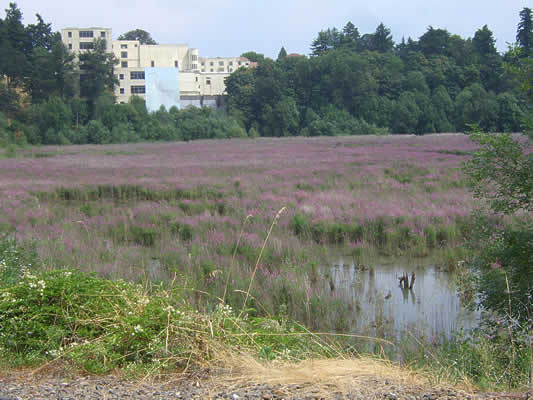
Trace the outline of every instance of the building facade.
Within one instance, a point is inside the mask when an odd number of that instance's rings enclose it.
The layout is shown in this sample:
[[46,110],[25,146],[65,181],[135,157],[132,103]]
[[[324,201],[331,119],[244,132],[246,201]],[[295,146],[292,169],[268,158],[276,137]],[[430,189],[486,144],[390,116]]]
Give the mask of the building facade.
[[179,88],[180,106],[188,105],[218,107],[222,104],[220,99],[225,93],[225,78],[240,67],[250,67],[252,63],[244,57],[213,58],[199,57],[198,49],[189,47],[185,44],[164,45],[146,45],[134,40],[112,40],[112,32],[110,28],[66,28],[61,31],[62,39],[69,50],[77,54],[93,48],[93,41],[98,38],[105,39],[108,51],[113,53],[119,62],[114,69],[116,77],[119,83],[115,88],[116,101],[120,103],[127,103],[132,96],[139,96],[146,99],[146,68],[175,68],[179,77]]

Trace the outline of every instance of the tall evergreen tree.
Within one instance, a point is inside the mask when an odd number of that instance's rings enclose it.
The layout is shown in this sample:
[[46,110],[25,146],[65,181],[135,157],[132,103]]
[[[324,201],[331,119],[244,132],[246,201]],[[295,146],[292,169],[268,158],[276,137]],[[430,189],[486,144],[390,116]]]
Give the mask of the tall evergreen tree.
[[392,51],[394,44],[391,33],[390,29],[386,27],[383,23],[380,23],[376,29],[372,37],[371,44],[371,50],[372,50],[384,53],[387,52]]
[[485,59],[489,57],[497,55],[497,51],[495,45],[495,40],[492,31],[485,24],[482,28],[477,30],[472,40],[472,44],[476,52],[481,59]]
[[531,8],[524,7],[520,14],[520,21],[518,25],[516,39],[521,50],[524,56],[533,56],[533,14]]
[[360,35],[358,30],[350,20],[344,27],[341,34],[341,47],[346,48],[350,50],[355,51],[359,49],[359,45]]
[[328,50],[340,47],[341,41],[341,34],[336,28],[332,28],[325,31],[320,31],[317,38],[312,42],[311,49],[311,54],[314,56],[325,54]]
[[283,46],[282,46],[278,54],[277,60],[279,61],[287,57],[287,52]]
[[22,14],[15,3],[9,3],[9,7],[6,11],[6,16],[0,25],[0,75],[7,76],[7,83],[8,87],[16,87],[20,85],[29,68],[29,58],[32,50],[30,38],[22,23]]
[[89,104],[90,117],[94,117],[95,105],[96,99],[100,96],[107,90],[112,91],[117,81],[113,71],[113,67],[118,61],[112,53],[107,53],[105,40],[101,39],[94,40],[94,48],[86,51],[79,55],[80,80],[80,95],[86,98]]

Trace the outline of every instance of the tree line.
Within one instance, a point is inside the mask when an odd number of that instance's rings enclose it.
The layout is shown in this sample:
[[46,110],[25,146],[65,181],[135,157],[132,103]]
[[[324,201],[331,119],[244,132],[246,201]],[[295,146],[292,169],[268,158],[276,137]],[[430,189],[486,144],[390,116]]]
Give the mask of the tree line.
[[[497,52],[492,32],[485,26],[478,30],[472,39],[464,39],[445,30],[431,27],[417,40],[407,39],[395,44],[389,29],[381,23],[373,33],[362,34],[350,21],[341,30],[334,28],[321,31],[312,42],[310,57],[289,54],[282,48],[276,61],[251,51],[242,55],[258,63],[256,68],[237,70],[226,79],[227,97],[225,110],[197,109],[171,110],[148,113],[142,99],[133,96],[129,104],[115,104],[113,90],[117,82],[113,69],[117,61],[102,39],[95,40],[94,46],[77,57],[66,48],[59,34],[37,14],[35,23],[23,25],[21,12],[15,3],[10,3],[4,19],[0,19],[0,146],[10,143],[23,144],[113,143],[146,140],[182,140],[254,136],[328,135],[382,133],[423,133],[465,131],[473,123],[488,131],[520,131],[524,108],[518,83],[505,64],[514,65],[533,56],[532,9],[524,8],[520,13],[516,47],[503,54]],[[156,44],[147,31],[137,29],[120,36],[125,39],[137,39],[146,44]]]
[[517,33],[517,45],[501,55],[497,52],[493,34],[486,25],[476,31],[473,38],[464,39],[445,30],[430,26],[418,40],[408,39],[395,44],[389,29],[381,22],[374,32],[361,35],[356,27],[349,21],[342,29],[332,28],[320,32],[311,43],[311,56],[288,55],[283,47],[275,61],[253,52],[243,54],[260,65],[254,69],[240,69],[226,80],[228,96],[228,112],[240,120],[245,127],[263,136],[358,134],[385,132],[421,134],[425,133],[466,131],[474,124],[487,131],[519,132],[524,111],[522,95],[515,77],[505,65],[517,65],[520,60],[533,57],[532,9],[525,8],[520,12]]

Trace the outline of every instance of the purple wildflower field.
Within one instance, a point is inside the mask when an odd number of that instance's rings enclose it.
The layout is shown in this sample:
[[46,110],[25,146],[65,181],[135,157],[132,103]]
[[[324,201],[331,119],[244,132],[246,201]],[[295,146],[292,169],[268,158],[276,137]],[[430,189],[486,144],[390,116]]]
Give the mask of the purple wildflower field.
[[[294,302],[295,295],[287,294],[287,285],[296,282],[301,296],[311,305],[319,260],[332,247],[356,255],[367,250],[382,254],[424,256],[439,250],[461,247],[475,202],[466,187],[460,167],[474,147],[466,135],[450,134],[422,136],[375,136],[207,141],[96,146],[43,147],[26,149],[14,158],[0,158],[0,228],[16,235],[17,240],[34,245],[42,265],[48,268],[66,266],[119,278],[165,280],[176,274],[185,284],[221,296],[227,284],[236,304],[242,296],[238,290],[246,290],[264,240],[277,212],[283,208],[259,262],[253,294],[267,310],[275,312],[280,302]],[[120,193],[95,195],[97,187],[116,188]],[[143,195],[119,194],[131,187],[143,188]],[[305,268],[307,275],[298,274]]]

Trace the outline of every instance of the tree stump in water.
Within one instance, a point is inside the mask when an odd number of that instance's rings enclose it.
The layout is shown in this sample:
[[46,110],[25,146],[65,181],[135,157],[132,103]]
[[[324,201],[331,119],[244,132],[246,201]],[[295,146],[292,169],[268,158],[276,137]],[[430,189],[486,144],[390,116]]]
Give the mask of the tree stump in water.
[[404,273],[401,277],[397,278],[399,279],[399,284],[402,289],[407,290],[407,289],[412,290],[415,280],[415,274],[413,271],[411,275],[411,280],[409,280],[409,277],[407,273]]

